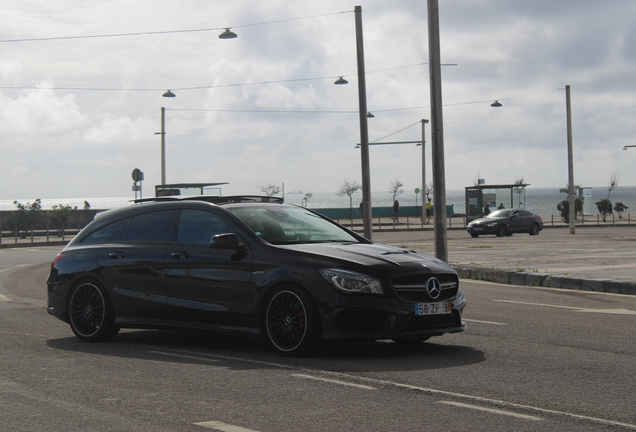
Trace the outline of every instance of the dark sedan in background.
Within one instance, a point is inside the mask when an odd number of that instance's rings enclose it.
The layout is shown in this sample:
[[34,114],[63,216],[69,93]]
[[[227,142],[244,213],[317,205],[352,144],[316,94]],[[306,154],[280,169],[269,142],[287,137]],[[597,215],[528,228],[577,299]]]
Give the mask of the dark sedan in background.
[[481,235],[495,234],[499,237],[510,236],[516,233],[528,233],[531,235],[538,235],[543,228],[543,223],[541,217],[525,210],[517,209],[502,209],[493,211],[483,218],[477,219],[471,222],[467,226],[467,230],[470,235],[475,238]]

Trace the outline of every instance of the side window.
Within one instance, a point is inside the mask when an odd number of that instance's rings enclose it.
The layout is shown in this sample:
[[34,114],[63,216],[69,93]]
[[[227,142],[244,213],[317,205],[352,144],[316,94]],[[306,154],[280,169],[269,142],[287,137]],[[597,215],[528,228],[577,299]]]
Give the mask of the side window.
[[170,221],[173,211],[170,210],[143,214],[133,217],[128,232],[127,241],[165,241]]
[[531,213],[530,213],[526,211],[521,211],[520,214],[521,212],[521,217],[528,218],[526,217],[531,217]]
[[121,221],[117,221],[99,229],[90,234],[82,240],[82,243],[104,243],[108,241],[119,225]]
[[177,241],[185,243],[209,244],[211,238],[215,235],[235,232],[228,224],[218,217],[208,212],[196,210],[182,210],[179,220],[178,233]]

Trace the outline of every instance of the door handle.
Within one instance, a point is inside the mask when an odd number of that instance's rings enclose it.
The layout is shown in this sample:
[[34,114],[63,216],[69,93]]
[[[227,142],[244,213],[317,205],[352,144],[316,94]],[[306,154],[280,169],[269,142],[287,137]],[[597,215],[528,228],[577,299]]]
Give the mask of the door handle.
[[113,259],[121,259],[125,257],[125,255],[123,252],[117,251],[113,251],[109,253],[108,256]]
[[189,258],[189,254],[187,252],[181,251],[175,251],[171,253],[171,256],[176,259],[184,259]]

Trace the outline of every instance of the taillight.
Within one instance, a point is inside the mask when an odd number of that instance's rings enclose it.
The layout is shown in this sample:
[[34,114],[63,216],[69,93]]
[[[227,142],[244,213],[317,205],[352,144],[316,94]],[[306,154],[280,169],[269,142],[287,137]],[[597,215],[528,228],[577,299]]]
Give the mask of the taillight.
[[57,262],[61,259],[64,254],[61,252],[57,254],[57,255],[53,260],[51,264],[51,270],[54,267]]

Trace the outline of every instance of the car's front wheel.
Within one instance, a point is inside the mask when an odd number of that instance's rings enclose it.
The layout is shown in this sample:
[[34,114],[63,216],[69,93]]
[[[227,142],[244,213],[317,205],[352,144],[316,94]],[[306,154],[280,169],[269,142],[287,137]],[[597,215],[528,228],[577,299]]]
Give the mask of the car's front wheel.
[[504,224],[500,224],[497,228],[496,235],[498,237],[502,237],[506,235],[506,227]]
[[119,328],[115,326],[114,317],[114,311],[107,293],[103,287],[97,282],[90,280],[82,280],[73,289],[69,299],[68,313],[69,323],[73,332],[79,339],[89,342],[105,341],[114,337],[118,333]]
[[320,321],[318,310],[309,294],[297,287],[288,285],[277,288],[268,298],[264,313],[264,332],[270,346],[277,352],[285,356],[297,356],[307,353],[317,341],[320,335]]
[[480,237],[479,236],[479,234],[475,233],[470,233],[471,237],[476,238]]

